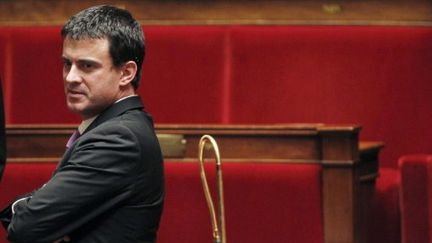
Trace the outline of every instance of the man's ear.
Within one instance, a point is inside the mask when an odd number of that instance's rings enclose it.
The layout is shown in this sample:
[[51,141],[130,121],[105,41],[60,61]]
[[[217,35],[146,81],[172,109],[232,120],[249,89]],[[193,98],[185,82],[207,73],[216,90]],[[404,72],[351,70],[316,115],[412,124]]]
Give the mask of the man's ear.
[[137,64],[133,61],[129,61],[122,65],[122,72],[120,80],[120,84],[121,86],[125,86],[131,83],[131,82],[134,78],[136,76],[137,70]]

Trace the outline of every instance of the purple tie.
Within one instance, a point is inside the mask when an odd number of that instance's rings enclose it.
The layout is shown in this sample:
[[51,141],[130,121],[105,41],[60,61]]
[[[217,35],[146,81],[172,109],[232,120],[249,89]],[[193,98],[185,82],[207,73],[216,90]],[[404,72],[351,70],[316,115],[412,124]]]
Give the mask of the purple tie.
[[74,132],[69,139],[66,145],[66,148],[70,148],[73,143],[80,137],[80,134],[78,130],[74,131]]

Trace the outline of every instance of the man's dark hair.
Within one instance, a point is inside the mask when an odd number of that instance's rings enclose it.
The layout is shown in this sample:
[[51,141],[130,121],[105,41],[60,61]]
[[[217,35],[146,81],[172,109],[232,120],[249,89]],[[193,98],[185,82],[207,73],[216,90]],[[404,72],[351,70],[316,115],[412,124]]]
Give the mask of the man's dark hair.
[[121,9],[112,6],[102,5],[89,8],[82,11],[71,17],[67,23],[62,27],[61,34],[63,39],[68,38],[75,40],[90,38],[91,39],[107,39],[109,43],[109,51],[113,61],[114,66],[119,67],[128,61],[135,61],[138,67],[137,73],[132,83],[133,87],[137,89],[140,81],[142,66],[145,54],[145,50],[144,35],[141,26],[132,16],[127,10]]

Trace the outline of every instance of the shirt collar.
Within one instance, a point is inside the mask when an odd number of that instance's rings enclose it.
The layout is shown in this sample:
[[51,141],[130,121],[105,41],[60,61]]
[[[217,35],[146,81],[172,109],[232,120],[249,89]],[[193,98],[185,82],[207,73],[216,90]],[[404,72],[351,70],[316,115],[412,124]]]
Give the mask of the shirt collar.
[[[97,117],[98,115],[95,116],[87,119],[86,119],[82,121],[78,128],[79,133],[82,134],[85,132],[85,131],[90,125]],[[117,103],[121,101],[130,97],[136,96],[138,95],[134,94],[132,95],[128,95],[130,96],[123,97],[114,102],[115,103]]]
[[135,96],[138,96],[135,94],[131,95],[128,96],[124,97],[123,97],[114,102],[115,103],[117,103],[125,99]]
[[85,133],[84,132],[97,117],[97,115],[95,116],[82,121],[78,128],[79,133],[81,134]]

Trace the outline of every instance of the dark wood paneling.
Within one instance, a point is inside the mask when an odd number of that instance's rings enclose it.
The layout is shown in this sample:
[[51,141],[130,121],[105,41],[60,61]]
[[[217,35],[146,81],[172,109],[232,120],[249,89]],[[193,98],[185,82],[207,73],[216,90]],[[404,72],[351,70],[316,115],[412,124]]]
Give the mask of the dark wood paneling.
[[[209,134],[216,138],[223,153],[224,158],[232,160],[249,160],[299,162],[309,162],[330,164],[345,164],[349,166],[358,161],[358,133],[360,128],[356,126],[332,126],[320,124],[291,124],[287,125],[262,125],[258,126],[242,125],[157,125],[156,129],[164,149],[168,143],[171,147],[165,150],[170,151],[177,146],[182,153],[167,153],[165,157],[177,160],[197,159],[199,138],[204,134]],[[40,158],[49,158],[56,159],[60,158],[64,151],[66,141],[75,128],[73,125],[51,125],[47,126],[31,125],[10,125],[7,130],[8,142],[8,158],[14,160]]]
[[187,24],[380,24],[391,25],[395,24],[404,25],[429,25],[432,20],[432,3],[426,0],[408,1],[392,1],[388,0],[362,1],[343,0],[337,1],[321,1],[317,0],[301,1],[266,1],[262,0],[256,1],[233,0],[213,1],[206,0],[196,1],[147,1],[125,0],[110,0],[106,1],[92,0],[69,1],[65,0],[1,0],[0,5],[0,24],[5,25],[62,25],[70,16],[87,7],[100,4],[109,4],[130,10],[139,21],[144,24],[167,24],[172,25]]

